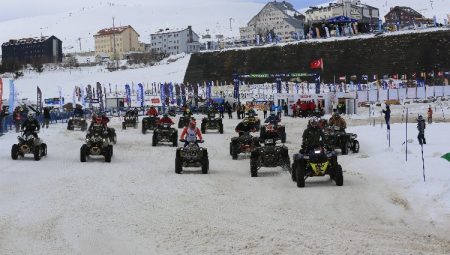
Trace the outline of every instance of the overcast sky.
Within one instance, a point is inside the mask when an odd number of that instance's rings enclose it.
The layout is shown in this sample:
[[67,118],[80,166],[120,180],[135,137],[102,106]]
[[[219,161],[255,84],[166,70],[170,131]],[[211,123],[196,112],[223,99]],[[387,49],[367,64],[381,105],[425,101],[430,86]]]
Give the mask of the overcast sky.
[[[62,1],[54,0],[1,0],[0,13],[0,21],[4,21],[12,19],[21,18],[32,16],[38,16],[72,11],[75,10],[81,6],[89,6],[96,5],[99,3],[105,4],[109,2],[119,2],[122,0],[66,0]],[[299,9],[330,1],[331,0],[289,0],[288,2],[292,3],[296,9]],[[242,0],[240,1],[256,2],[264,4],[268,2],[268,0]],[[159,0],[146,0],[149,1],[161,1]],[[140,2],[135,0],[132,2]]]

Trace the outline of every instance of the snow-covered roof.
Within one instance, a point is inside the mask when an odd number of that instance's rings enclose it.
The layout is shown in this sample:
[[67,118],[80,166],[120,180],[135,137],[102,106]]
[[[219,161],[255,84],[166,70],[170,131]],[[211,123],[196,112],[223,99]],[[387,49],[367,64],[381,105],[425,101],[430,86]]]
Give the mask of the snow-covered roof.
[[175,28],[169,29],[171,28],[168,28],[164,29],[160,29],[156,32],[151,35],[165,34],[174,33],[178,33],[188,29],[189,28]]
[[95,34],[94,37],[97,36],[102,36],[106,35],[119,34],[123,32],[127,29],[130,28],[134,30],[132,26],[130,25],[126,26],[125,26],[109,28],[102,29]]
[[[41,37],[28,38],[16,39],[11,39],[7,42],[3,43],[2,46],[16,45],[23,44],[29,44],[40,43],[45,41],[54,36],[43,36]],[[59,40],[59,39],[55,37],[55,38]]]

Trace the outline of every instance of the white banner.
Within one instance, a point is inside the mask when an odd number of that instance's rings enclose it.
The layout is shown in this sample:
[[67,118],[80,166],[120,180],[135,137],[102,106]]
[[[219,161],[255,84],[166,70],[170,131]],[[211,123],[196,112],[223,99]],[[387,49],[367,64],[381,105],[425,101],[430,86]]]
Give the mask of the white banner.
[[444,86],[435,86],[434,88],[435,92],[435,96],[437,97],[442,96],[444,96]]
[[378,101],[380,102],[384,102],[382,101],[388,100],[388,90],[384,90],[380,89],[379,92],[379,96]]
[[450,96],[450,86],[445,86],[444,89],[444,96]]
[[407,98],[407,89],[405,88],[402,88],[398,89],[398,96],[400,100],[403,100]]
[[378,101],[378,90],[369,90],[368,92],[369,100],[370,102],[374,102]]
[[427,99],[429,97],[434,97],[434,87],[432,86],[427,86],[426,89],[426,95]]
[[398,100],[398,89],[390,89],[388,90],[389,92],[388,91],[389,99],[390,100]]
[[358,91],[357,93],[358,101],[361,102],[367,102],[368,100],[368,91]]
[[415,99],[416,97],[416,88],[407,88],[407,98],[410,99]]
[[426,94],[425,87],[417,87],[417,98],[420,99],[424,99],[426,98]]

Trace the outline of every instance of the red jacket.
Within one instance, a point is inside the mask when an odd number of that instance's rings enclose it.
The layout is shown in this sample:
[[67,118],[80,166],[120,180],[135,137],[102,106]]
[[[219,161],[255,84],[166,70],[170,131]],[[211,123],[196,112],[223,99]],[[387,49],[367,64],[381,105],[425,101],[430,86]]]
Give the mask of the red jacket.
[[[185,139],[185,135],[186,137],[188,132],[189,127],[185,127],[182,132],[180,138],[181,139]],[[199,139],[202,140],[203,140],[202,135],[202,134],[199,128],[196,127],[195,130],[196,137],[197,135]]]
[[147,115],[150,116],[158,116],[158,110],[157,112],[156,108],[151,108],[147,111]]

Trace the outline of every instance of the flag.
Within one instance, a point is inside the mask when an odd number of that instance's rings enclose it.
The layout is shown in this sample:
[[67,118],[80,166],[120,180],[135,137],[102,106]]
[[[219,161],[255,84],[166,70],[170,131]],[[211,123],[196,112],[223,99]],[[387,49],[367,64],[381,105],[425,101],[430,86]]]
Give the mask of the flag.
[[313,69],[322,69],[323,71],[323,60],[321,57],[320,59],[314,60],[310,62],[310,68]]
[[282,93],[282,84],[281,79],[278,78],[276,81],[276,89],[277,93]]
[[125,87],[126,98],[125,99],[128,107],[132,106],[131,105],[131,94],[130,85],[126,84]]
[[36,109],[37,108],[36,110],[39,114],[42,110],[42,93],[40,88],[39,87],[38,85],[37,88],[37,105]]
[[102,87],[100,83],[98,81],[97,83],[97,97],[99,100],[99,107],[101,112],[105,111],[104,110],[104,106],[103,97]]
[[316,94],[320,94],[321,80],[320,76],[321,75],[317,74],[315,76],[316,87],[315,92]]
[[2,101],[3,89],[3,85],[1,77],[0,80],[0,111],[2,108]]
[[61,110],[63,105],[62,98],[62,87],[60,86],[58,86],[59,100],[59,107]]
[[144,107],[144,90],[143,85],[144,84],[140,83],[138,85],[138,92],[137,90],[138,94],[137,92],[138,96],[140,93],[140,98],[139,98],[141,108],[142,107]]
[[339,81],[346,82],[346,76],[340,76],[339,79]]
[[10,86],[9,103],[9,113],[12,114],[14,110],[15,106],[14,103],[15,105],[15,89],[14,82],[11,78],[10,82]]
[[237,80],[237,77],[233,80],[234,84],[234,93],[233,95],[235,96],[233,96],[236,100],[237,98],[239,103],[239,84],[240,82],[238,78]]

